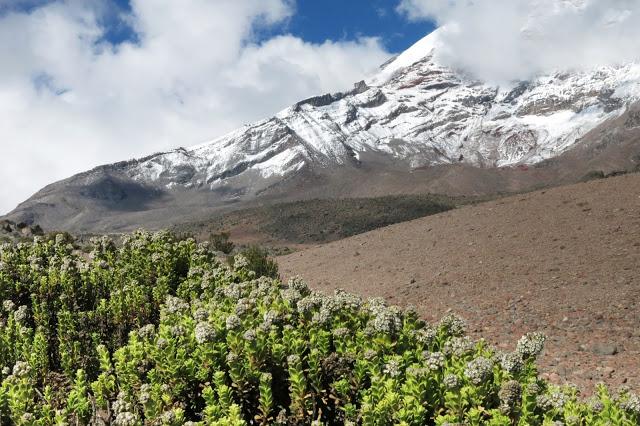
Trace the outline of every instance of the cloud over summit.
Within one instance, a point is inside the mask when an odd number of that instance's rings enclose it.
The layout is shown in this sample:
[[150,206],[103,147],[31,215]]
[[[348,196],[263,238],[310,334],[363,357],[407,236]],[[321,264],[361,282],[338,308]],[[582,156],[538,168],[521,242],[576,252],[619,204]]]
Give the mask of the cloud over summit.
[[483,80],[499,82],[527,79],[537,74],[559,70],[582,69],[637,61],[640,55],[640,2],[631,0],[403,0],[398,9],[414,20],[426,19],[436,21],[441,28],[439,58],[449,65],[462,69]]

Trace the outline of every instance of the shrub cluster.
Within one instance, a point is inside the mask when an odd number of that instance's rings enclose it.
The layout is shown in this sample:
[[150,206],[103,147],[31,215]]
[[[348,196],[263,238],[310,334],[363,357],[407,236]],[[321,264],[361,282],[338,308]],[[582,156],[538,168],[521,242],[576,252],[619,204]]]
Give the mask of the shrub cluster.
[[239,256],[234,256],[233,261],[235,266],[236,258],[240,259],[240,263],[244,268],[254,272],[257,278],[261,277],[278,278],[279,276],[277,263],[274,259],[270,258],[267,250],[258,246],[252,245],[241,251]]
[[627,391],[612,397],[603,386],[592,400],[582,402],[573,388],[556,389],[538,378],[534,360],[542,349],[544,337],[535,333],[522,338],[513,353],[499,353],[464,336],[464,322],[451,316],[434,325],[421,321],[415,313],[386,306],[381,300],[364,301],[343,291],[327,297],[312,292],[297,278],[284,285],[276,279],[256,276],[242,257],[237,255],[233,267],[218,262],[210,249],[191,240],[179,241],[167,233],[152,234],[140,232],[126,238],[118,248],[107,238],[95,240],[90,255],[78,252],[62,238],[53,241],[35,240],[34,244],[1,245],[0,254],[0,424],[37,425],[89,424],[140,425],[237,425],[262,424],[298,425],[345,424],[382,425],[468,425],[635,425],[640,419],[640,399]]
[[236,245],[230,240],[230,234],[227,232],[222,232],[220,233],[214,233],[210,235],[209,241],[213,249],[228,255],[232,253]]

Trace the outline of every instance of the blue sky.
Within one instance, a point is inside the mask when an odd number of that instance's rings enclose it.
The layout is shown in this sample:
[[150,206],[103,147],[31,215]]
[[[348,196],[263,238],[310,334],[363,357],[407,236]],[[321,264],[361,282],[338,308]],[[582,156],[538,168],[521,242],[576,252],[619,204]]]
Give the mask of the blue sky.
[[[360,37],[380,37],[382,43],[390,52],[397,53],[401,52],[423,37],[435,28],[433,24],[424,20],[414,21],[397,12],[398,0],[297,0],[295,14],[288,20],[258,35],[265,39],[275,35],[289,33],[313,43],[322,43],[328,40],[354,40]],[[106,13],[102,22],[107,30],[105,39],[114,44],[135,40],[137,35],[127,24],[117,17],[131,11],[130,0],[104,0]],[[51,0],[25,0],[11,9],[28,11]]]
[[410,21],[395,11],[398,5],[398,1],[386,0],[298,0],[296,13],[288,24],[281,30],[290,32],[308,41],[319,43],[329,40],[352,40],[362,36],[380,37],[384,46],[391,52],[401,52],[423,37],[434,29],[433,24],[423,21]]

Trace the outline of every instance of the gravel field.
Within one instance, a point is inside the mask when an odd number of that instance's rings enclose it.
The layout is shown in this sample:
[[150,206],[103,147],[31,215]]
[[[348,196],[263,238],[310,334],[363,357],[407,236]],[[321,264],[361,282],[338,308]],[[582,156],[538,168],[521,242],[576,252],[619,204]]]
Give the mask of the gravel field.
[[414,305],[427,320],[437,320],[451,310],[467,319],[471,333],[505,349],[513,348],[520,336],[529,331],[542,331],[549,336],[540,371],[554,383],[569,381],[579,386],[584,394],[589,394],[596,383],[603,381],[616,388],[625,385],[640,391],[640,174],[632,174],[507,198],[395,225],[279,258],[280,269],[284,276],[301,275],[317,290],[326,291],[341,288],[366,296],[382,296],[393,304]]

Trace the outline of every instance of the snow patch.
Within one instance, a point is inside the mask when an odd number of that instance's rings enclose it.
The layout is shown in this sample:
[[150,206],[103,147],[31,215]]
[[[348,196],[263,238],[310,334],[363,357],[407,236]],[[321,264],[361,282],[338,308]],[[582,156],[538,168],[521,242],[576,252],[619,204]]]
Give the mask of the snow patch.
[[377,74],[367,81],[367,84],[371,86],[379,86],[385,84],[395,75],[404,69],[422,60],[434,52],[439,41],[439,33],[441,29],[435,31],[423,38],[401,54],[397,58],[387,65]]
[[257,172],[264,178],[286,177],[309,164],[321,167],[350,164],[354,158],[362,162],[360,153],[365,151],[391,156],[418,167],[462,161],[472,165],[495,166],[535,163],[558,155],[573,146],[579,138],[606,120],[623,112],[629,104],[640,99],[640,64],[595,69],[589,72],[555,73],[537,78],[529,82],[497,87],[478,82],[438,64],[434,57],[439,41],[437,31],[417,43],[385,67],[368,81],[369,89],[359,93],[345,95],[330,104],[315,106],[308,103],[287,108],[272,118],[244,127],[207,143],[157,156],[131,166],[128,172],[133,179],[146,182],[162,181],[169,187],[201,187],[249,171]]

